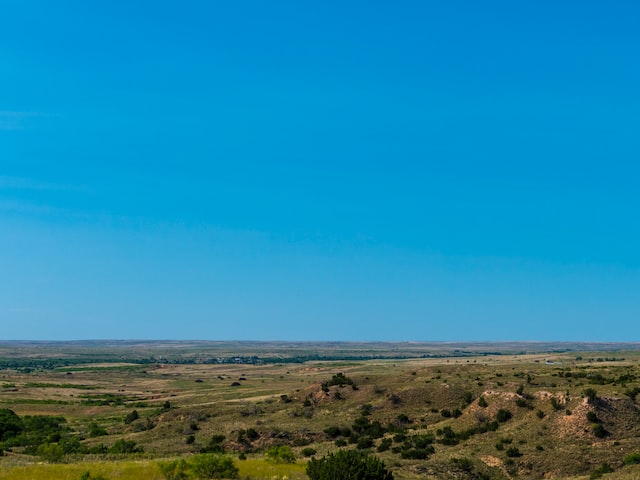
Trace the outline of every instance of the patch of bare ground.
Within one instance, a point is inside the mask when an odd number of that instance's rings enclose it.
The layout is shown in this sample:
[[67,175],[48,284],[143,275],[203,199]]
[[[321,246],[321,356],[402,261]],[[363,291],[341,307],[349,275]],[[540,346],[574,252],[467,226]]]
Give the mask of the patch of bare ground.
[[[589,402],[586,398],[571,406],[570,415],[559,415],[553,425],[554,433],[563,437],[586,438],[595,438],[592,431],[592,424],[597,423],[603,423],[608,433],[607,437],[619,438],[636,437],[640,434],[640,413],[632,401],[626,398],[606,397],[598,397],[595,401]],[[589,411],[596,415],[597,422],[593,422],[587,418]]]
[[509,473],[506,469],[503,462],[500,458],[490,455],[486,455],[481,457],[480,456],[480,460],[488,466],[494,468],[498,468],[507,479],[513,479]]

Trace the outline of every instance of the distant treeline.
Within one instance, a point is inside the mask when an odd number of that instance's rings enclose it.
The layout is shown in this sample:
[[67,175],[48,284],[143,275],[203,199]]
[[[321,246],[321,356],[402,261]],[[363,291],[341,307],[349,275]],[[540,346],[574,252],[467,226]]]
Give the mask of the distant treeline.
[[285,356],[259,356],[255,355],[247,356],[187,357],[167,357],[163,356],[137,357],[114,356],[96,357],[92,356],[87,358],[80,356],[73,358],[22,358],[0,359],[0,370],[5,369],[19,370],[28,373],[33,370],[51,370],[80,365],[107,363],[125,363],[137,365],[164,364],[248,364],[253,365],[268,364],[301,363],[313,361],[356,361],[379,360],[399,360],[417,358],[438,358],[498,355],[503,355],[505,352],[476,352],[457,351],[450,353],[413,355],[407,354],[351,355],[347,354],[337,355],[316,354]]

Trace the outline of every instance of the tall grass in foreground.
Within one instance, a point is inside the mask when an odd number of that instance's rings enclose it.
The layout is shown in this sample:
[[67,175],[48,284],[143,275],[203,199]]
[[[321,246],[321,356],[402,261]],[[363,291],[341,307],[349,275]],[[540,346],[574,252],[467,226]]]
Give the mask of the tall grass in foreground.
[[95,462],[60,464],[36,464],[32,465],[0,467],[0,480],[79,480],[82,474],[87,471],[91,472],[92,476],[101,475],[110,480],[164,480],[155,462],[149,461],[115,461],[113,462]]
[[[155,461],[101,461],[99,462],[89,462],[62,464],[41,464],[6,466],[0,466],[0,480],[79,480],[83,473],[89,471],[92,476],[102,475],[108,480],[165,480]],[[248,459],[243,461],[233,460],[239,469],[240,479],[248,478],[255,480],[282,480],[285,476],[290,480],[304,480],[308,478],[305,473],[306,463],[286,464],[272,464],[260,459]]]
[[235,461],[239,469],[240,478],[244,478],[249,477],[253,480],[271,480],[276,478],[280,480],[286,476],[290,480],[307,480],[308,478],[305,473],[306,463],[284,464],[273,464],[260,459],[248,459],[241,461]]

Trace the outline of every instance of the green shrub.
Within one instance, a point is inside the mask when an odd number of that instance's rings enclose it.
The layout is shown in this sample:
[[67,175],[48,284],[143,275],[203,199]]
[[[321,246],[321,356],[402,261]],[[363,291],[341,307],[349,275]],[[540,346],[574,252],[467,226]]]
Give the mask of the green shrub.
[[584,395],[587,399],[589,403],[594,403],[597,397],[597,391],[592,388],[588,388],[583,391]]
[[383,438],[377,448],[378,453],[379,452],[383,452],[389,450],[392,444],[392,439],[390,438]]
[[624,458],[624,465],[640,464],[640,453],[636,452],[635,452],[628,455]]
[[507,448],[506,452],[507,457],[513,458],[515,457],[519,457],[522,455],[518,448],[514,446]]
[[471,472],[473,469],[473,463],[470,459],[466,458],[453,458],[449,461],[458,468],[466,472]]
[[58,444],[52,443],[46,443],[38,446],[37,451],[37,455],[47,462],[52,463],[57,463],[61,462],[64,457],[64,451],[63,447]]
[[209,454],[199,454],[191,457],[187,463],[190,471],[196,479],[232,479],[238,477],[238,469],[230,457],[207,453]]
[[411,423],[410,419],[409,418],[406,414],[402,413],[397,416],[398,423],[405,424]]
[[129,424],[133,422],[139,418],[139,414],[138,414],[137,410],[133,410],[125,416],[124,422],[125,424]]
[[481,396],[478,401],[478,405],[483,408],[485,408],[489,405],[488,404],[486,400],[483,396]]
[[217,434],[212,436],[208,443],[200,449],[200,453],[216,453],[220,454],[224,453],[224,447],[222,443],[225,439],[225,435]]
[[306,447],[301,450],[301,454],[305,457],[311,457],[317,454],[317,450],[311,447]]
[[88,431],[89,437],[93,437],[92,438],[100,436],[104,436],[108,434],[108,432],[104,428],[100,426],[95,422],[91,422],[88,426]]
[[509,410],[505,409],[499,409],[496,415],[496,420],[501,423],[503,423],[507,421],[512,418],[512,414]]
[[22,419],[10,409],[0,409],[0,441],[9,439],[21,433],[25,429]]
[[116,441],[114,445],[108,449],[108,453],[121,454],[139,453],[143,452],[143,446],[137,446],[135,441],[121,439]]
[[162,474],[166,480],[185,480],[189,478],[188,471],[188,467],[187,463],[183,458],[178,460],[171,461],[165,462],[159,462],[158,466]]
[[609,473],[613,472],[613,468],[607,463],[606,462],[601,464],[598,468],[591,473],[589,478],[593,480],[593,479],[597,479],[602,477],[605,473]]
[[321,386],[323,391],[328,391],[328,387],[337,385],[338,386],[350,385],[353,390],[357,390],[357,386],[353,380],[346,376],[342,372],[337,374],[333,375],[332,379],[329,381],[322,382]]
[[373,447],[373,440],[370,436],[366,435],[363,435],[358,438],[357,444],[357,448],[362,450],[363,449],[367,449]]
[[295,455],[289,446],[285,445],[280,445],[276,446],[273,446],[267,449],[265,453],[265,457],[267,461],[273,463],[277,464],[290,463],[295,463],[296,458]]
[[401,450],[401,458],[406,459],[426,459],[434,452],[434,448],[431,446],[428,448],[413,448],[406,450]]
[[607,432],[602,424],[597,423],[592,425],[592,430],[594,434],[597,438],[604,438],[607,434]]
[[351,450],[340,450],[334,454],[332,453],[320,459],[311,459],[307,465],[306,472],[310,480],[393,480],[393,475],[386,467],[384,463],[375,457]]

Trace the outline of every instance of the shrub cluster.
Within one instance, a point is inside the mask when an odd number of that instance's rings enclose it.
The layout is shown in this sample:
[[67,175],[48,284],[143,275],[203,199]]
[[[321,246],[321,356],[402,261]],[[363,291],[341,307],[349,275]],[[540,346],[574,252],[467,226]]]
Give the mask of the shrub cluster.
[[159,462],[158,466],[162,474],[166,480],[210,479],[233,479],[238,478],[238,469],[230,457],[207,453],[195,455],[186,460],[182,459],[166,462]]
[[393,475],[386,467],[384,463],[375,457],[353,450],[339,450],[337,453],[332,453],[320,459],[311,459],[307,465],[306,472],[310,480],[393,480]]

